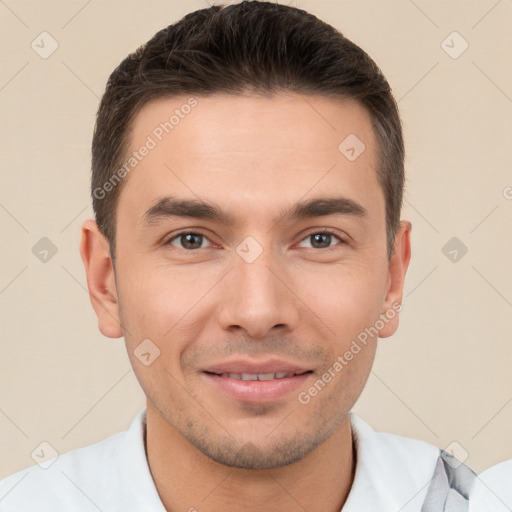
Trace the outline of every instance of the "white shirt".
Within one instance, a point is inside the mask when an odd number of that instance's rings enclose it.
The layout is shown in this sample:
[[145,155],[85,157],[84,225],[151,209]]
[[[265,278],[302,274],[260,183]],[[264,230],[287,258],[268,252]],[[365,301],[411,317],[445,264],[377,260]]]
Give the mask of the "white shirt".
[[500,463],[482,472],[476,480],[470,498],[470,512],[481,512],[485,511],[500,512],[512,512],[512,460],[508,460]]
[[[127,431],[115,434],[97,443],[62,454],[45,470],[36,465],[11,475],[0,482],[0,511],[5,512],[96,512],[100,511],[107,512],[166,512],[160,499],[150,472],[145,452],[145,409],[135,417]],[[355,478],[342,512],[420,512],[439,456],[439,449],[425,442],[391,434],[375,432],[368,424],[351,413],[350,418],[356,447],[357,459]]]

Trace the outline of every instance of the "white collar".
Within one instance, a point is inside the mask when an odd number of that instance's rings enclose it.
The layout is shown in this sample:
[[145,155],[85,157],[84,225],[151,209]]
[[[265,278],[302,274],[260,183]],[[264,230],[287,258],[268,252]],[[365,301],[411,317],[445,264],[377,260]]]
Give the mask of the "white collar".
[[440,453],[438,448],[425,442],[392,434],[376,432],[365,422],[350,412],[351,424],[355,442],[357,455],[356,471],[353,484],[342,512],[355,512],[375,510],[382,512],[420,512]]

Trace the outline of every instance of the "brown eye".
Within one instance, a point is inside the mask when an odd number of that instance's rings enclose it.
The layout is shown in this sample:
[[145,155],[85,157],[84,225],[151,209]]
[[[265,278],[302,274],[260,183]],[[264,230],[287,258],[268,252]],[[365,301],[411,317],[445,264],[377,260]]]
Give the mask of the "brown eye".
[[196,250],[202,248],[202,244],[204,240],[208,240],[204,234],[193,232],[183,232],[171,238],[166,244],[172,245],[176,245],[172,242],[179,241],[180,245],[178,248],[186,250]]
[[332,247],[331,243],[333,242],[333,239],[335,239],[342,243],[344,242],[341,238],[334,234],[328,231],[319,231],[308,235],[301,241],[310,240],[310,248],[317,249],[328,249]]

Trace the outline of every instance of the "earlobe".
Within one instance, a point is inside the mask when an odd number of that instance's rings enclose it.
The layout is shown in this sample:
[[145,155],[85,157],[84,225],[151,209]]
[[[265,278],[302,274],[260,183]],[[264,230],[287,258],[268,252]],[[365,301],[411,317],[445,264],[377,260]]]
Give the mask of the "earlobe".
[[402,302],[404,283],[411,256],[410,235],[412,227],[410,221],[400,221],[400,227],[395,236],[395,241],[394,250],[389,262],[388,270],[389,272],[389,285],[388,292],[385,299],[382,312],[384,323],[384,327],[379,330],[379,337],[383,338],[388,337],[395,333],[398,327],[399,321],[399,313],[402,308]]
[[120,321],[119,309],[113,264],[110,254],[109,245],[103,234],[99,230],[97,225],[92,219],[88,219],[82,224],[80,251],[86,274],[90,300],[98,318],[98,326],[102,334],[110,338],[119,338],[124,334]]

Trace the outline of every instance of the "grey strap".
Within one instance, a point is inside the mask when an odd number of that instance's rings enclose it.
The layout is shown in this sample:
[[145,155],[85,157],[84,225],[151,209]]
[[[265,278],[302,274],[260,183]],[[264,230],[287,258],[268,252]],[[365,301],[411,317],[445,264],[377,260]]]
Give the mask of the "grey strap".
[[437,461],[433,476],[424,502],[422,507],[421,512],[467,512],[469,505],[469,496],[470,490],[474,483],[476,478],[476,473],[470,468],[462,463],[452,455],[443,450],[440,450],[440,455]]

